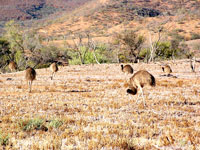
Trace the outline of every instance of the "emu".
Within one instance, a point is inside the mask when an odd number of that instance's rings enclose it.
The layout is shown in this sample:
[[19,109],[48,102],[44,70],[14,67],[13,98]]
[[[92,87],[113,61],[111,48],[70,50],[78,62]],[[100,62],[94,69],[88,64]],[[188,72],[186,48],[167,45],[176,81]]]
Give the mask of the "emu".
[[153,75],[148,72],[149,71],[143,70],[141,70],[137,72],[130,78],[129,84],[129,88],[127,89],[127,93],[134,95],[136,95],[138,90],[139,89],[141,93],[139,94],[138,95],[136,104],[137,102],[138,104],[138,99],[141,94],[142,94],[143,101],[144,105],[146,105],[143,93],[143,87],[146,86],[154,86],[156,85],[156,81]]
[[56,62],[55,62],[50,65],[50,69],[52,73],[51,80],[53,80],[53,76],[54,77],[56,72],[58,71],[58,67]]
[[121,65],[121,68],[122,72],[126,73],[127,74],[133,74],[134,71],[132,67],[130,66],[132,65],[124,65],[126,66]]
[[25,78],[27,81],[29,88],[29,92],[31,92],[32,84],[33,80],[37,79],[36,78],[36,72],[33,68],[29,67],[27,67],[25,73]]
[[17,69],[17,64],[13,61],[9,61],[11,62],[7,61],[8,66],[11,72],[18,70]]
[[162,69],[165,74],[169,77],[172,72],[172,70],[170,66],[166,64],[167,65],[162,66]]

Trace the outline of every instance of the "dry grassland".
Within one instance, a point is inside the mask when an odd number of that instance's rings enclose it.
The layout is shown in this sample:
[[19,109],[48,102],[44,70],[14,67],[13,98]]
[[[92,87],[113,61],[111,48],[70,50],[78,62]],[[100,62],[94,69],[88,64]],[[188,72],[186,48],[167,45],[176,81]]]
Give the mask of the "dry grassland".
[[50,79],[50,71],[47,69],[36,70],[38,79],[33,82],[32,93],[28,93],[28,88],[24,78],[24,71],[14,73],[0,74],[0,138],[1,148],[16,150],[35,150],[39,149],[50,150],[55,150],[59,149],[64,150],[77,149],[86,150],[90,149],[113,150],[140,150],[144,149],[149,150],[191,150],[200,149],[200,69],[200,65],[197,66],[197,73],[192,73],[188,62],[182,61],[177,61],[176,64],[170,64],[173,71],[173,75],[178,78],[159,76],[163,74],[159,65],[155,64],[131,64],[136,72],[140,69],[145,69],[155,76],[157,83],[156,87],[146,87],[144,91],[147,106],[145,108],[142,102],[136,105],[136,96],[127,95],[124,81],[129,78],[120,71],[120,64],[112,64],[73,66],[60,67],[53,80]]

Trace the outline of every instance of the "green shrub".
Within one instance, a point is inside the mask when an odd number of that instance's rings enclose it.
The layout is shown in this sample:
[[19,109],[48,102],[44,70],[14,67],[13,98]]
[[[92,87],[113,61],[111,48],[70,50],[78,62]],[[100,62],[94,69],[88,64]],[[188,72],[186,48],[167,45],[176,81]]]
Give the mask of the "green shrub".
[[41,130],[47,131],[49,129],[45,126],[44,125],[44,121],[43,119],[35,118],[37,119],[23,120],[22,120],[18,123],[20,128],[24,131]]
[[110,54],[111,56],[111,51],[108,51],[107,47],[105,46],[107,45],[98,45],[95,51],[96,56],[99,62],[102,63],[108,63],[112,61],[109,59]]
[[187,57],[188,54],[186,53],[188,52],[183,49],[177,47],[179,46],[173,46],[175,45],[171,42],[160,42],[162,43],[158,43],[158,47],[156,51],[156,58],[162,59],[177,58],[183,58]]
[[129,60],[126,56],[125,54],[119,54],[118,57],[120,63],[128,63],[129,61]]
[[144,48],[146,49],[142,49],[139,54],[139,58],[140,57],[145,59],[143,60],[147,62],[149,60],[150,56],[150,49],[148,48]]
[[53,119],[55,120],[51,120],[48,126],[51,127],[55,128],[59,128],[63,123],[62,121],[58,119]]
[[159,57],[164,58],[162,59],[169,58],[172,56],[173,52],[171,48],[169,47],[171,46],[170,42],[161,42],[163,43],[158,43],[158,47],[156,51],[156,56]]
[[49,131],[48,130],[49,127],[54,128],[58,128],[63,125],[63,121],[59,119],[53,119],[49,121],[45,121],[44,119],[36,118],[34,119],[28,119],[20,120],[18,123],[20,129],[24,131],[29,132],[35,130]]
[[[94,55],[94,51],[90,50],[86,47],[81,47],[78,53],[78,51],[72,50],[68,52],[69,56],[73,59],[69,60],[69,64],[75,65],[80,64],[81,64],[81,59],[79,55],[79,52],[80,52],[81,53],[84,64],[91,64],[96,63],[96,61]],[[96,57],[99,63],[105,63],[109,62],[108,54],[109,56],[107,49],[105,45],[100,45],[96,47],[95,52]],[[85,52],[85,56],[84,54]]]
[[78,53],[74,50],[70,50],[69,53],[69,55],[72,59],[69,60],[69,64],[74,65],[82,64],[81,63],[81,59],[80,61]]
[[9,144],[9,136],[4,134],[0,131],[0,145],[5,146]]
[[[155,54],[155,59],[160,60],[164,60],[172,58],[184,58],[188,57],[189,53],[188,54],[188,50],[182,49],[180,48],[179,43],[179,41],[177,44],[177,41],[172,41],[170,42],[161,42],[157,43]],[[145,48],[140,51],[139,56],[140,58],[144,58],[144,61],[148,62],[147,61],[149,60],[151,52],[150,48]]]
[[200,39],[200,34],[194,33],[192,33],[191,36],[191,40]]

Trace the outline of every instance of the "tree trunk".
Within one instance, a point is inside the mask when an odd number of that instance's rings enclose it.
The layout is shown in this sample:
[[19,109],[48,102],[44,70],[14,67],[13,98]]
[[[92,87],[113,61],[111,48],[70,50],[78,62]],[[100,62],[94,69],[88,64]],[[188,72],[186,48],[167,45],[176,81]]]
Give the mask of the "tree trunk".
[[97,64],[100,64],[98,60],[97,59],[95,52],[95,50],[93,50],[93,55]]

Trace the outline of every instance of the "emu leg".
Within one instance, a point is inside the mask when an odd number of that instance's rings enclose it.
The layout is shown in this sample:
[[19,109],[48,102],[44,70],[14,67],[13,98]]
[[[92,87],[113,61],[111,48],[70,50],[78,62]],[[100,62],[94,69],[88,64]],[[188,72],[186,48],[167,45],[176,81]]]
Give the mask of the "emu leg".
[[53,77],[54,73],[53,71],[51,78],[52,81],[53,79]]
[[144,97],[143,91],[142,87],[139,87],[142,97],[144,106],[146,105],[146,103]]
[[31,94],[32,85],[32,81],[29,81],[29,91]]

